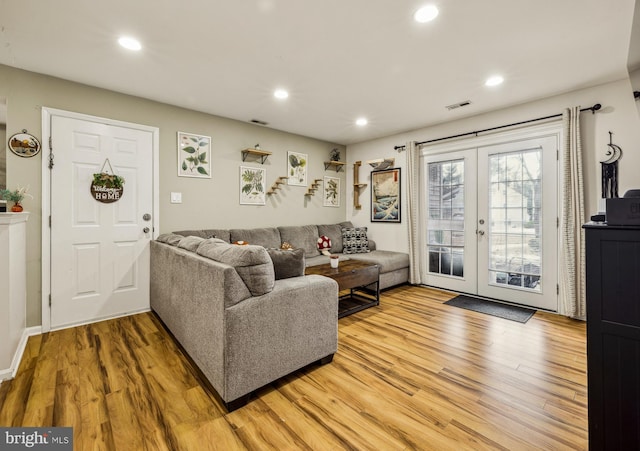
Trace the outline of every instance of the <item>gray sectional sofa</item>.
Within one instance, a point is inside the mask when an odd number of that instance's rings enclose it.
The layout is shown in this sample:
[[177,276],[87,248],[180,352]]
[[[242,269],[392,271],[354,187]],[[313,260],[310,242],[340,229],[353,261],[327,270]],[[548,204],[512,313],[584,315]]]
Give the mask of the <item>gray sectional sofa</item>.
[[[315,362],[329,363],[337,349],[338,301],[338,284],[325,276],[304,275],[305,267],[329,262],[329,257],[320,253],[317,248],[318,236],[328,236],[332,243],[331,254],[340,254],[341,259],[358,259],[378,264],[380,268],[380,289],[407,282],[409,259],[407,254],[376,249],[373,241],[358,238],[356,250],[366,252],[353,254],[352,239],[343,242],[343,229],[354,229],[350,221],[338,224],[226,230],[220,229],[180,231],[162,235],[151,243],[151,307],[157,314],[206,377],[230,411],[244,405],[253,391],[290,373]],[[294,251],[280,251],[283,242],[289,243]],[[230,244],[239,241],[250,244],[241,246]]]
[[304,250],[306,267],[329,262],[329,258],[321,254],[317,247],[317,239],[321,236],[328,236],[332,241],[331,254],[339,254],[341,259],[354,259],[378,264],[380,268],[380,289],[384,289],[389,287],[408,282],[409,274],[409,254],[387,250],[376,250],[376,244],[373,240],[367,239],[369,252],[359,253],[346,253],[343,245],[342,228],[356,228],[349,220],[337,224],[294,226],[284,226],[268,228],[238,229],[216,229],[175,231],[174,233],[185,236],[198,236],[204,238],[218,238],[231,243],[242,241],[268,248],[280,248],[283,242],[288,242],[294,248]]

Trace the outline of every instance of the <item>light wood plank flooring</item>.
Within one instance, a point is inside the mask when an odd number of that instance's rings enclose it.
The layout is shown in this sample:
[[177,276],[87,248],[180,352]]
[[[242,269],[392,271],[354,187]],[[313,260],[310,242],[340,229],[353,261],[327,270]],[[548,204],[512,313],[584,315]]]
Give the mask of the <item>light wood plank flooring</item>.
[[17,377],[0,385],[0,426],[74,426],[75,450],[234,450],[238,449],[317,450],[356,449],[360,450],[563,449],[587,449],[587,432],[585,324],[539,311],[526,325],[443,305],[452,294],[426,288],[404,286],[384,292],[379,306],[339,320],[339,349],[332,364],[308,367],[260,390],[247,406],[227,415],[152,312],[30,337]]

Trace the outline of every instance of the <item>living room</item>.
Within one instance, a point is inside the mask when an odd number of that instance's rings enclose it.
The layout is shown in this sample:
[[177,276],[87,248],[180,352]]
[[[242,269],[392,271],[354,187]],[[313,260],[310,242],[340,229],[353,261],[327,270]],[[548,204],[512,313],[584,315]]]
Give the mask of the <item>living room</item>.
[[[640,68],[629,66],[632,71],[593,85],[583,85],[516,104],[498,106],[473,114],[462,113],[453,119],[400,130],[384,135],[365,135],[357,125],[344,125],[352,133],[348,139],[323,139],[279,129],[279,123],[257,113],[239,120],[145,98],[135,93],[144,86],[132,82],[127,93],[13,67],[7,58],[0,67],[0,97],[6,100],[6,138],[24,129],[42,140],[42,150],[37,158],[22,158],[6,150],[6,187],[12,188],[28,186],[33,199],[26,199],[24,205],[30,216],[26,226],[27,254],[26,324],[28,328],[42,327],[47,305],[44,300],[47,290],[43,285],[43,235],[48,217],[43,193],[48,192],[42,181],[49,150],[43,130],[43,107],[156,127],[158,131],[158,205],[156,234],[187,229],[268,227],[285,225],[330,224],[348,220],[355,225],[368,227],[368,234],[379,248],[409,253],[409,233],[405,216],[399,223],[372,222],[370,218],[371,185],[359,190],[360,209],[354,207],[354,162],[361,160],[360,181],[371,184],[369,160],[394,159],[394,167],[402,170],[402,213],[407,212],[407,151],[398,151],[394,146],[405,146],[408,142],[435,139],[561,113],[564,108],[579,105],[585,108],[600,102],[601,111],[581,113],[585,176],[585,201],[587,217],[600,210],[600,161],[613,132],[613,141],[625,150],[619,175],[620,193],[638,186],[633,168],[640,166],[640,155],[633,149],[640,138],[638,104],[631,93],[640,89]],[[283,185],[282,189],[266,198],[264,205],[240,205],[238,181],[240,167],[266,168],[267,188],[287,171],[288,152],[299,152],[308,156],[307,186]],[[176,162],[177,132],[195,133],[211,138],[211,178],[181,177]],[[305,196],[309,184],[326,176],[339,178],[341,188],[339,207],[324,206],[321,194]],[[354,347],[367,325],[383,327],[388,318],[378,320],[363,312],[361,323],[353,317],[340,322],[346,348]],[[388,305],[398,309],[403,303],[419,304],[413,291],[407,292],[405,287],[398,292],[386,291]],[[256,147],[272,152],[263,164],[250,158],[244,162],[241,150]],[[324,163],[335,148],[346,165],[343,171],[325,170]],[[304,114],[294,104],[278,103],[293,123],[295,116]],[[571,331],[575,329],[572,323],[559,318],[537,326],[540,331],[556,323]],[[428,305],[437,311],[432,299],[443,299],[437,291],[426,291]],[[118,70],[142,70],[140,62],[130,61]],[[244,419],[240,413],[235,426],[254,424],[257,417]],[[452,327],[460,318],[448,316],[442,327]],[[247,123],[250,119],[268,119],[270,126]],[[491,325],[506,333],[515,333],[512,326]],[[411,446],[401,440],[387,442],[390,447]],[[625,2],[625,14],[633,14],[633,2]],[[576,447],[584,446],[586,418],[583,418],[582,440]],[[172,193],[180,193],[181,203],[171,202]],[[51,50],[52,59],[61,57],[64,52]],[[152,66],[146,75],[152,77],[156,67]],[[153,324],[144,319],[145,327],[154,328]],[[412,443],[416,447],[429,447],[424,443]],[[341,446],[359,446],[348,441]],[[266,111],[259,103],[255,111]],[[255,406],[248,410],[257,415]],[[579,335],[569,340],[579,342]],[[263,95],[262,102],[272,101]],[[607,31],[618,26],[609,24]],[[341,403],[350,402],[347,396]],[[375,119],[368,126],[375,127]]]

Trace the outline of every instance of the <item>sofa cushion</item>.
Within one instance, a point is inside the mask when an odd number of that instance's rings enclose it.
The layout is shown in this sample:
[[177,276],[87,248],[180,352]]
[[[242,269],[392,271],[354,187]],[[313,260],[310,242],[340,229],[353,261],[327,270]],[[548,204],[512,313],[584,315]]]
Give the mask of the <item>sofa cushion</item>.
[[263,295],[272,291],[275,283],[275,275],[273,263],[268,253],[264,247],[257,245],[236,246],[225,242],[222,240],[213,238],[203,241],[197,249],[198,254],[211,259],[234,267],[239,275],[242,279],[253,296],[258,296]]
[[303,276],[305,271],[305,258],[303,249],[285,250],[272,248],[268,248],[267,251],[273,262],[276,280],[284,279],[294,277]]
[[366,253],[370,252],[368,246],[367,231],[367,227],[360,227],[356,228],[342,228],[343,248],[343,253],[347,254]]
[[407,268],[409,267],[409,257],[407,253],[381,250],[377,250],[369,253],[356,254],[351,256],[351,259],[379,265],[381,274]]
[[278,227],[282,241],[290,243],[295,249],[303,249],[306,257],[311,257],[319,255],[320,253],[317,248],[317,240],[319,236],[317,225],[307,225],[305,226],[286,226]]
[[199,246],[205,239],[201,237],[195,236],[186,236],[180,240],[177,245],[180,248],[194,252],[195,252]]
[[247,242],[251,245],[258,245],[267,248],[279,248],[281,244],[280,234],[277,228],[256,228],[254,229],[231,229],[229,242],[233,242],[242,241]]
[[226,242],[230,242],[229,235],[229,230],[221,229],[207,229],[203,230],[186,230],[173,232],[183,236],[196,236],[201,237],[207,239],[212,238],[216,238],[221,239]]
[[317,225],[319,236],[323,235],[328,237],[331,241],[331,253],[339,253],[343,252],[342,226],[339,224],[329,224],[325,225]]
[[175,246],[179,243],[180,240],[184,238],[184,237],[185,236],[174,233],[167,233],[163,234],[160,234],[157,238],[156,240],[160,242]]

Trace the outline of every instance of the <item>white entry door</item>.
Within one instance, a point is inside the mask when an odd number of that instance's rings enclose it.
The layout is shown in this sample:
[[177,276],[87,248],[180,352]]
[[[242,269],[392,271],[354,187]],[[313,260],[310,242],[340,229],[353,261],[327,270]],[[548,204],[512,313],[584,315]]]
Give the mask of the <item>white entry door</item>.
[[557,310],[557,288],[558,278],[557,255],[557,135],[548,135],[537,138],[514,140],[504,144],[484,146],[426,156],[424,163],[425,184],[424,189],[426,203],[424,223],[426,227],[425,259],[423,278],[426,284],[457,291],[553,311]]
[[[149,309],[149,242],[153,235],[153,192],[154,132],[149,127],[130,125],[111,125],[100,122],[97,118],[90,120],[55,115],[51,116],[52,159],[53,165],[50,174],[50,209],[51,213],[50,266],[51,277],[50,324],[53,329],[88,322]],[[125,180],[123,194],[117,202],[105,203],[95,200],[90,191],[93,174],[111,170]]]

